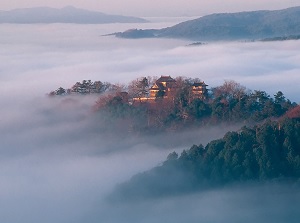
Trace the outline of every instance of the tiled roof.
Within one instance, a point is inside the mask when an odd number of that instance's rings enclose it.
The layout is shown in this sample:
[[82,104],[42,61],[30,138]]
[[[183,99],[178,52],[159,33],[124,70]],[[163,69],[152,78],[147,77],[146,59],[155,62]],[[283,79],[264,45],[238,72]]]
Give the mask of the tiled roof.
[[163,82],[176,82],[174,79],[169,76],[161,76],[156,82],[156,83]]
[[153,85],[150,90],[166,90],[166,88],[162,85],[164,84],[158,83],[157,83]]
[[204,81],[202,82],[195,83],[191,86],[199,87],[200,86],[209,86],[205,84]]

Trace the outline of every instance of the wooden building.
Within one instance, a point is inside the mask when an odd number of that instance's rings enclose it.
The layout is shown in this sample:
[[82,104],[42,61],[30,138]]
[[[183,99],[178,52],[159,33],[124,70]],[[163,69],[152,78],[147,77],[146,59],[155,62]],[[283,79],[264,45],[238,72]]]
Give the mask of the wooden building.
[[203,81],[202,82],[198,82],[193,84],[192,87],[192,92],[193,98],[195,98],[206,99],[208,91],[207,88],[208,85]]
[[[157,80],[156,80],[152,87],[149,90],[149,95],[144,97],[134,98],[133,99],[133,103],[136,102],[136,103],[149,102],[153,101],[157,98],[162,98],[175,97],[177,91],[179,86],[175,79],[174,79],[170,76],[162,76]],[[207,87],[208,85],[203,81],[201,82],[196,82],[191,85],[190,94],[191,92],[191,99],[199,98],[203,100],[207,98],[207,91],[208,93]]]
[[169,76],[161,76],[150,89],[150,98],[155,98],[160,94],[165,97],[169,96],[167,95],[169,94],[176,89],[176,80],[172,78]]

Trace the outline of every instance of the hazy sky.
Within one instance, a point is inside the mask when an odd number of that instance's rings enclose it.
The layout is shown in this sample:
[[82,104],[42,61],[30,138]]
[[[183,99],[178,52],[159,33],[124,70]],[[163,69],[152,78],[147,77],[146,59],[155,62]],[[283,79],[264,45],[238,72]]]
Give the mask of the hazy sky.
[[77,7],[101,11],[107,13],[141,16],[165,16],[163,15],[172,16],[195,16],[208,14],[218,12],[251,11],[251,10],[268,9],[279,9],[296,6],[300,6],[300,0],[254,0],[250,1],[240,0],[209,0],[211,1],[203,0],[175,0],[171,1],[151,0],[96,0],[12,0],[8,1],[0,1],[0,10],[8,10],[16,8],[43,6],[55,7],[60,8],[70,4]]

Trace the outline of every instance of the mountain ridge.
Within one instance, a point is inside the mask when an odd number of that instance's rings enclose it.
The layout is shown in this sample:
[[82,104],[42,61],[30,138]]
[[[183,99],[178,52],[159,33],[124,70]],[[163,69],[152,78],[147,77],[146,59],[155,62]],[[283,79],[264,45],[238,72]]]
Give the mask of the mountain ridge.
[[186,21],[173,26],[161,29],[145,30],[130,30],[114,34],[118,37],[125,38],[139,38],[139,34],[143,38],[147,37],[148,38],[152,37],[161,38],[175,38],[195,40],[199,41],[220,40],[244,40],[269,38],[281,36],[298,35],[300,34],[300,6],[278,10],[266,10],[245,12],[229,13],[217,13]]

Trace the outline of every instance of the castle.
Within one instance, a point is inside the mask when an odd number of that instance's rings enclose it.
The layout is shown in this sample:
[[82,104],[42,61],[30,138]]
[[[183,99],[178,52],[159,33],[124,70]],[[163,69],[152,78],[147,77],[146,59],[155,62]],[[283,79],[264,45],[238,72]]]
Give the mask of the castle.
[[[162,98],[166,98],[173,97],[178,89],[178,85],[177,81],[170,76],[162,76],[157,80],[156,80],[149,90],[149,95],[145,97],[135,98],[133,98],[133,101],[152,101],[159,97]],[[208,86],[204,81],[200,81],[198,82],[194,82],[191,86],[191,94],[192,98],[198,98],[203,99],[203,100],[207,98],[207,86]]]

